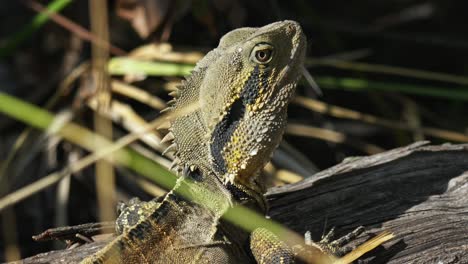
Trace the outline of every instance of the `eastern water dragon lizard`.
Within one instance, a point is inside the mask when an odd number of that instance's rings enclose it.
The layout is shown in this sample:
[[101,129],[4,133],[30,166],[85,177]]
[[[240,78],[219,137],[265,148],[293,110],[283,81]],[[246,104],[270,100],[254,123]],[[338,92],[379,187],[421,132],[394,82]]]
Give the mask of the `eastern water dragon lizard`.
[[260,172],[271,156],[281,139],[286,126],[287,107],[292,98],[296,84],[301,75],[306,48],[306,39],[299,24],[293,21],[281,21],[258,28],[239,28],[228,33],[222,37],[218,47],[207,54],[196,66],[191,75],[184,80],[177,91],[173,93],[174,99],[168,110],[176,113],[188,105],[195,105],[195,111],[178,116],[170,122],[169,132],[163,141],[172,141],[171,149],[175,154],[175,166],[182,175],[178,180],[175,187],[161,200],[131,205],[144,216],[131,221],[121,216],[117,222],[121,234],[97,253],[83,260],[83,263],[252,263],[295,263],[295,252],[266,229],[258,229],[250,234],[231,224],[223,222],[220,218],[237,202],[262,212],[266,207],[263,195],[265,188]]

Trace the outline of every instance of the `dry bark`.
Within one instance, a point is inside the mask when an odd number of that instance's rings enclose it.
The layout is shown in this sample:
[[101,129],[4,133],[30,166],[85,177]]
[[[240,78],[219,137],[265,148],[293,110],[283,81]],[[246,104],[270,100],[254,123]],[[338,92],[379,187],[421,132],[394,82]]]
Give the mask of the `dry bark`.
[[[333,167],[318,173],[299,183],[269,190],[267,197],[270,203],[270,210],[269,214],[272,218],[301,233],[310,230],[314,239],[319,239],[324,230],[336,226],[337,235],[342,235],[361,225],[365,226],[369,233],[352,242],[355,246],[372,235],[387,229],[395,233],[397,238],[364,256],[364,263],[468,263],[468,145],[453,145],[447,144],[436,146],[427,145],[427,142],[419,142],[412,145],[367,157],[351,158]],[[69,263],[77,261],[94,252],[102,246],[103,242],[90,244],[70,250],[54,251],[41,254],[24,260],[24,263],[37,263],[54,262]]]
[[[270,214],[273,218],[299,232],[311,231],[315,239],[320,238],[326,224],[327,228],[335,226],[339,233],[344,234],[361,225],[365,226],[369,233],[374,234],[388,229],[396,234],[396,239],[385,244],[384,248],[372,252],[366,259],[371,263],[468,263],[468,145],[449,145],[430,146],[425,142],[419,142],[412,145],[367,157],[349,159],[306,180],[296,184],[270,190],[267,196],[271,206]],[[362,239],[354,242],[360,243]]]

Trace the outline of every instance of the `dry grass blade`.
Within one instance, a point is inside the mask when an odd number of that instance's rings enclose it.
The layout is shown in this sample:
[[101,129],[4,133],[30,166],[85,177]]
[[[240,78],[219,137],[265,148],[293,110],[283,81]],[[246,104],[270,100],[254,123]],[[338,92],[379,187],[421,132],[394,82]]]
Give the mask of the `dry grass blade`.
[[453,83],[463,85],[468,85],[468,78],[466,77],[436,72],[427,71],[415,69],[383,65],[344,61],[345,60],[327,59],[310,59],[307,64],[309,66],[317,65],[326,66],[331,66],[337,68],[349,70],[378,73],[388,74],[400,76],[409,77],[426,80],[439,81]]
[[353,61],[363,59],[373,54],[373,53],[372,49],[368,48],[362,48],[362,49],[340,52],[328,55],[318,58],[313,58],[306,60],[306,64],[309,65],[314,65],[314,62],[319,61],[328,61],[332,60],[337,61],[335,60],[344,61]]
[[[57,183],[57,182],[70,173],[70,169],[68,168],[60,172],[57,172],[50,174],[43,178],[31,184],[17,190],[7,195],[0,199],[0,212],[8,207],[13,205],[50,186]],[[83,162],[83,159],[78,162]]]
[[293,183],[299,182],[299,181],[303,180],[303,177],[293,172],[286,170],[278,170],[276,173],[276,178],[281,181],[288,184]]
[[[23,27],[12,36],[6,39],[2,39],[2,43],[0,43],[0,57],[12,55],[16,48],[35,32],[47,22],[52,14],[59,12],[64,8],[68,6],[72,1],[70,0],[53,0],[48,3],[47,7],[42,9],[43,10],[33,18],[30,23]],[[1,16],[8,16],[8,11]]]
[[191,51],[179,52],[174,51],[172,46],[168,43],[160,43],[158,44],[150,44],[139,47],[129,53],[127,57],[144,60],[151,60],[180,63],[195,64],[204,57],[204,53]]
[[143,190],[154,197],[160,197],[167,193],[166,190],[165,190],[154,184],[142,179],[137,179],[136,182]]
[[[58,101],[61,96],[69,92],[69,89],[74,81],[80,77],[83,73],[89,69],[89,63],[84,62],[77,67],[60,83],[59,88],[50,98],[45,104],[45,109],[49,109],[53,107]],[[9,151],[7,159],[1,163],[0,170],[0,185],[5,186],[7,184],[2,184],[2,180],[6,171],[17,154],[19,150],[23,147],[25,142],[31,137],[32,128],[26,128],[20,135],[16,140],[11,150]],[[18,157],[22,159],[26,159],[28,157]]]
[[319,86],[314,79],[308,70],[303,66],[301,68],[302,74],[313,90],[317,95],[322,96],[323,94],[323,93]]
[[21,256],[20,248],[18,242],[18,237],[15,231],[17,228],[17,219],[15,213],[13,209],[8,209],[3,212],[1,216],[2,224],[2,239],[7,242],[4,249],[4,256],[6,261],[11,261],[19,259]]
[[351,263],[366,253],[370,251],[384,243],[394,238],[393,234],[387,231],[385,231],[362,244],[352,251],[341,258],[334,262],[334,264],[346,264]]
[[284,139],[280,144],[280,146],[276,149],[272,158],[272,162],[283,169],[293,172],[302,176],[303,177],[307,177],[314,174],[319,171],[317,165],[313,162],[310,159],[306,154],[299,151],[296,147],[291,145]]
[[[131,132],[135,132],[139,131],[147,125],[148,123],[140,116],[128,105],[121,103],[117,100],[113,100],[109,109],[110,110],[103,114],[108,118],[121,125],[126,129]],[[149,133],[142,136],[141,140],[150,146],[154,149],[163,152],[167,147],[160,144],[161,139],[158,134],[154,133]],[[88,101],[88,106],[95,111],[97,110],[97,102],[94,98]]]
[[[8,168],[12,162],[19,150],[23,145],[26,141],[30,131],[31,130],[27,129],[26,130],[21,132],[21,133],[15,141],[5,160],[3,160],[0,164],[0,186],[8,187],[7,186],[9,185],[4,181],[6,181],[5,176],[5,174]],[[0,187],[0,192],[4,192],[2,191]]]
[[287,125],[286,133],[291,135],[309,137],[323,140],[335,143],[342,144],[346,144],[354,147],[370,155],[382,152],[385,150],[375,145],[371,144],[355,139],[350,140],[345,134],[331,130],[327,129],[291,123]]
[[[92,82],[95,86],[95,97],[97,101],[97,111],[94,112],[94,127],[97,133],[112,141],[113,135],[113,131],[112,122],[108,119],[103,117],[104,113],[108,112],[112,98],[111,97],[110,77],[107,71],[107,63],[109,59],[109,47],[97,44],[98,42],[92,42],[92,67],[91,72]],[[97,160],[95,168],[96,193],[99,207],[99,217],[100,221],[110,221],[115,219],[115,213],[113,209],[117,199],[115,189],[115,173],[112,164],[106,160]],[[89,0],[89,12],[92,32],[99,38],[99,43],[109,43],[108,13],[107,2],[104,0]],[[101,142],[96,141],[97,148],[101,148],[106,145],[100,145]]]
[[97,161],[104,158],[121,149],[131,143],[139,139],[149,131],[153,130],[169,119],[172,119],[179,115],[183,115],[192,112],[195,108],[194,104],[184,108],[176,114],[172,113],[164,115],[151,122],[141,130],[127,135],[121,138],[111,145],[101,149],[96,149],[95,152],[70,165],[61,171],[53,173],[41,179],[12,193],[11,193],[0,199],[0,212],[6,208],[54,184],[67,175],[75,173],[91,165]]
[[337,106],[324,103],[314,99],[302,97],[297,97],[293,102],[313,111],[333,116],[333,117],[349,119],[386,127],[388,128],[405,130],[415,132],[421,132],[426,135],[435,137],[450,141],[468,142],[468,135],[443,129],[428,127],[424,127],[418,128],[418,131],[413,131],[414,127],[402,122],[389,120],[371,115]]
[[166,103],[161,99],[151,95],[151,94],[135,86],[127,84],[127,83],[115,80],[111,82],[113,92],[123,95],[142,103],[147,105],[155,109],[160,110],[164,109],[166,107]]
[[[100,46],[109,48],[110,52],[116,55],[122,56],[126,54],[126,52],[119,48],[113,45],[108,42],[104,41],[78,24],[59,14],[55,13],[51,13],[47,15],[49,15],[51,19],[59,25],[72,32],[77,36],[82,39],[96,44]],[[39,3],[35,1],[27,1],[26,4],[27,6],[37,12],[47,12],[46,8]]]

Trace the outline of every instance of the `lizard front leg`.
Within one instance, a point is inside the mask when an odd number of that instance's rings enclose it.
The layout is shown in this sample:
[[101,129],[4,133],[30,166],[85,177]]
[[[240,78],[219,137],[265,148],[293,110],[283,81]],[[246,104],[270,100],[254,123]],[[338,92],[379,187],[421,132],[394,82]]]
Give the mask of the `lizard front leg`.
[[[251,251],[257,263],[262,264],[280,263],[285,264],[302,263],[319,264],[332,263],[334,256],[325,252],[317,245],[313,244],[308,245],[306,244],[295,246],[292,248],[282,241],[274,234],[270,231],[264,228],[256,228],[251,234],[250,245]],[[301,258],[297,258],[299,254]]]
[[294,258],[294,254],[291,248],[289,247],[274,234],[270,231],[264,228],[257,228],[251,233],[250,240],[250,248],[253,255],[258,264],[275,263],[283,263],[287,264],[291,263],[295,263]]

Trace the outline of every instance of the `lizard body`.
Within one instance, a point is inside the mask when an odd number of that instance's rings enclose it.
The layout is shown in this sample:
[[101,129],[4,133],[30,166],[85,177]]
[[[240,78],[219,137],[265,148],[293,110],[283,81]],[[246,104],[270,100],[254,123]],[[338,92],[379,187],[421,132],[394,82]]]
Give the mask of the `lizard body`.
[[[81,263],[213,263],[234,263],[245,262],[248,256],[243,257],[240,252],[231,252],[234,250],[220,237],[217,229],[218,221],[222,215],[231,205],[231,195],[215,177],[206,177],[198,182],[192,182],[194,178],[199,179],[202,175],[184,176],[177,183],[173,190],[167,194],[161,202],[147,202],[144,218],[134,226],[127,227],[119,236],[93,256],[86,259]],[[203,192],[215,194],[208,198],[213,202],[208,206],[204,206],[197,199],[200,188],[208,191]],[[177,194],[179,190],[192,199],[186,199]]]
[[236,202],[247,201],[259,210],[265,209],[263,180],[257,176],[281,140],[286,124],[287,106],[291,99],[300,74],[305,55],[306,39],[298,23],[293,21],[281,21],[258,28],[242,28],[231,31],[221,38],[219,46],[210,52],[198,63],[193,72],[181,85],[169,110],[176,113],[190,104],[196,105],[195,111],[178,116],[172,121],[168,134],[164,140],[172,139],[174,144],[169,148],[175,151],[176,165],[183,174],[172,191],[168,193],[162,201],[147,204],[145,217],[134,225],[123,229],[122,233],[109,244],[93,256],[86,258],[82,263],[247,263],[253,261],[252,254],[259,263],[281,262],[293,263],[292,252],[282,243],[263,230],[252,235],[252,246],[260,246],[247,253],[243,244],[248,243],[249,236],[220,224],[221,216]]

